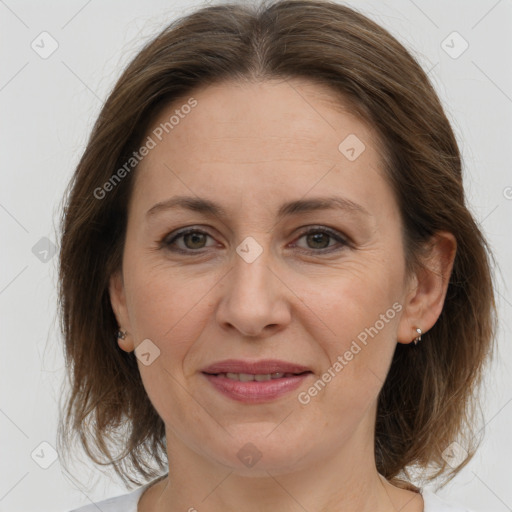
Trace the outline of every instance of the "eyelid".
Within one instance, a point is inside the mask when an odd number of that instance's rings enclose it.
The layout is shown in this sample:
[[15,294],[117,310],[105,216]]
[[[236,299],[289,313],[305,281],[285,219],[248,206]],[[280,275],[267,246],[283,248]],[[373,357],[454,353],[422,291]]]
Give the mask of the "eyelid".
[[299,233],[296,239],[297,240],[311,233],[324,233],[332,238],[342,245],[342,247],[336,247],[336,245],[323,249],[316,250],[312,249],[306,249],[300,248],[298,249],[309,254],[327,254],[331,252],[335,252],[341,250],[345,246],[350,246],[351,244],[348,238],[337,230],[321,225],[313,225],[302,231]]
[[210,233],[203,229],[198,227],[191,226],[179,229],[165,235],[159,243],[159,247],[183,254],[190,254],[194,253],[199,254],[201,250],[196,251],[189,249],[170,249],[171,244],[172,244],[178,239],[192,233],[197,233],[205,235],[213,239],[213,237]]

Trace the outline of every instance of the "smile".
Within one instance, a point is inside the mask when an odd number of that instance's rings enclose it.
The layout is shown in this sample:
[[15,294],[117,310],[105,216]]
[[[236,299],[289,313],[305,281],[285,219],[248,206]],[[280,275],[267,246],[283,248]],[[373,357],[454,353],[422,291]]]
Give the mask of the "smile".
[[235,401],[250,404],[258,404],[273,401],[284,396],[297,389],[309,376],[314,374],[309,371],[298,374],[277,372],[270,374],[223,373],[215,374],[202,373],[212,386],[212,388],[223,396]]

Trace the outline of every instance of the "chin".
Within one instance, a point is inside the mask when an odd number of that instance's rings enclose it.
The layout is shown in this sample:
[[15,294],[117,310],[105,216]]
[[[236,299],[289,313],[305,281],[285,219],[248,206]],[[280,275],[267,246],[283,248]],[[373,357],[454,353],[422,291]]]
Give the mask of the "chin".
[[216,453],[210,452],[210,456],[226,467],[240,476],[261,477],[267,477],[271,475],[285,474],[309,467],[312,463],[308,458],[305,444],[303,440],[293,440],[283,431],[284,435],[278,436],[265,423],[265,428],[261,428],[252,430],[253,435],[245,429],[245,435],[235,435],[225,440],[228,446],[224,446]]

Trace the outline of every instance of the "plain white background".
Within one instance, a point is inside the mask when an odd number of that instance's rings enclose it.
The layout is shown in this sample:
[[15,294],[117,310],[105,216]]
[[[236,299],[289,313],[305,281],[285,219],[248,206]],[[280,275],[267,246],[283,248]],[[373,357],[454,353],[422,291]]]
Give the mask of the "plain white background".
[[[62,354],[62,342],[56,315],[56,275],[58,230],[58,213],[63,191],[85,146],[88,134],[103,102],[122,69],[146,41],[177,16],[189,13],[205,3],[167,0],[47,1],[0,0],[0,58],[1,157],[0,219],[2,243],[0,285],[1,328],[0,461],[0,512],[58,512],[126,492],[120,481],[104,469],[77,463],[74,482],[63,473],[58,457],[46,470],[42,466],[52,463],[58,416],[57,403],[65,372]],[[512,244],[510,240],[512,208],[512,175],[510,171],[512,132],[512,76],[510,58],[512,43],[512,0],[385,0],[347,1],[390,30],[418,58],[431,77],[452,122],[462,150],[465,166],[465,184],[469,205],[490,242],[500,266],[497,276],[500,323],[497,358],[487,376],[484,409],[486,421],[484,442],[473,461],[446,487],[438,491],[439,496],[463,503],[474,510],[504,512],[512,509],[512,494],[510,426],[512,422],[511,332],[512,294],[507,284],[511,278]],[[54,43],[59,47],[45,59],[39,53],[51,50]]]

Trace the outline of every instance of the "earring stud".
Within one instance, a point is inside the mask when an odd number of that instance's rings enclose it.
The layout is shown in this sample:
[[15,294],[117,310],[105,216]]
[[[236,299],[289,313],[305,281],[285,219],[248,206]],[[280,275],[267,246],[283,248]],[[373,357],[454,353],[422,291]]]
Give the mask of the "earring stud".
[[417,345],[418,342],[421,341],[421,336],[422,332],[420,328],[416,328],[418,335],[414,340],[414,344]]
[[126,337],[127,331],[118,330],[117,334],[117,338],[119,339],[123,339],[123,341]]

